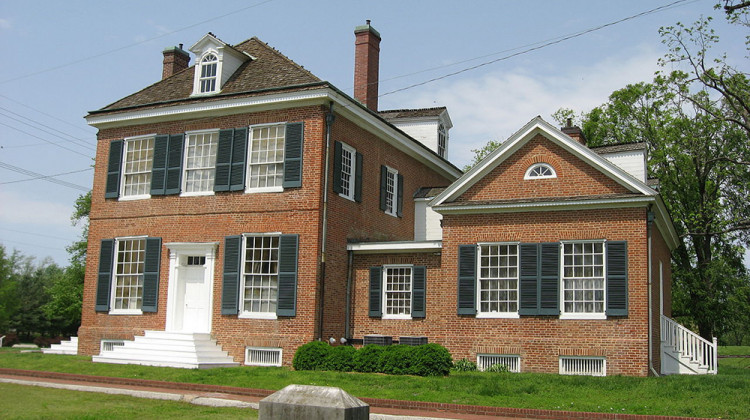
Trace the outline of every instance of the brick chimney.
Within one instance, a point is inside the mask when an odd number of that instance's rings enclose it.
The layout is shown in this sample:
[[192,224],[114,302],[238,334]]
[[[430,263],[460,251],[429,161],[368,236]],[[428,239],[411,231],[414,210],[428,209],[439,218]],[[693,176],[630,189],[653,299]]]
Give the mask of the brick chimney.
[[379,57],[379,46],[381,39],[380,35],[370,24],[370,20],[367,20],[365,25],[355,27],[355,58],[354,81],[354,97],[361,102],[371,110],[377,112],[378,104]]
[[164,59],[163,60],[163,67],[162,80],[167,78],[183,70],[188,68],[190,58],[189,53],[182,49],[183,44],[180,44],[179,47],[169,47],[163,50]]
[[568,117],[566,126],[561,128],[562,132],[578,142],[586,147],[586,139],[581,128],[577,126],[572,126],[572,119]]

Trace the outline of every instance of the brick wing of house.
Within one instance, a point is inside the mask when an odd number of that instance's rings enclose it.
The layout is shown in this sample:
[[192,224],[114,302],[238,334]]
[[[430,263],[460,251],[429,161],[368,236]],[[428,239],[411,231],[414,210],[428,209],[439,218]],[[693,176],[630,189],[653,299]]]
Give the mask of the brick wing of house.
[[480,366],[503,362],[515,371],[643,375],[665,370],[660,336],[670,310],[670,251],[677,243],[672,223],[657,192],[647,185],[643,145],[612,146],[602,150],[590,150],[572,128],[557,130],[537,116],[466,175],[446,160],[452,123],[445,107],[383,111],[377,109],[380,34],[368,23],[355,29],[354,99],[256,38],[231,46],[210,33],[189,48],[196,63],[181,46],[164,49],[163,80],[86,116],[88,123],[99,130],[90,222],[88,258],[78,351],[100,361],[194,368],[245,365],[289,365],[298,346],[313,340],[329,340],[339,345],[440,343],[456,358],[478,359]]

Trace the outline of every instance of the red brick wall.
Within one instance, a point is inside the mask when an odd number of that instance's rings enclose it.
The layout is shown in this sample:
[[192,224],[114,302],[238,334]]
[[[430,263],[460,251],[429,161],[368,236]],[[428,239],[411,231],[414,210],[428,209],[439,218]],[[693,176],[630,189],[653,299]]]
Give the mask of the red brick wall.
[[[651,287],[652,295],[652,300],[651,304],[653,317],[652,318],[652,346],[651,350],[653,366],[658,374],[661,370],[661,352],[660,339],[661,341],[660,303],[659,299],[663,300],[664,316],[671,317],[671,254],[668,246],[656,224],[652,224],[652,258],[651,262],[652,272],[652,283]],[[661,264],[661,278],[663,295],[660,297],[660,262]]]

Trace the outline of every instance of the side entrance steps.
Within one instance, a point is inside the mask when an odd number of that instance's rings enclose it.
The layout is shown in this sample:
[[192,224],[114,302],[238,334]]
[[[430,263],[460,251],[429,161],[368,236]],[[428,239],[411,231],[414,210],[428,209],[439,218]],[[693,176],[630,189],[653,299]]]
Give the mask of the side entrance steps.
[[671,319],[661,315],[661,336],[662,374],[717,374],[717,339],[713,337],[713,342],[708,341]]
[[199,369],[222,367],[235,367],[240,365],[231,358],[211,337],[209,333],[192,333],[157,331],[145,331],[145,336],[136,336],[133,341],[124,341],[123,346],[112,346],[110,350],[104,350],[98,355],[92,358],[92,362],[122,364],[135,364],[153,366]]
[[78,355],[78,337],[70,337],[70,339],[62,341],[58,344],[52,344],[49,348],[45,348],[41,349],[42,353],[47,354]]

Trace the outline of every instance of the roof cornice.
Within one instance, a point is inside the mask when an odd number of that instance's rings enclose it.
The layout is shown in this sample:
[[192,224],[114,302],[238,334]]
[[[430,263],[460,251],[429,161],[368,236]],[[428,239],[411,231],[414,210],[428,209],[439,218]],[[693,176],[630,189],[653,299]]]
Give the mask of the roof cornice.
[[442,241],[396,241],[392,242],[376,242],[352,243],[347,245],[347,250],[357,254],[374,254],[397,253],[416,253],[439,252],[442,250]]
[[635,196],[633,197],[599,198],[575,200],[560,200],[517,202],[496,202],[469,204],[444,204],[432,207],[433,210],[441,214],[466,214],[507,213],[541,211],[575,210],[613,208],[643,207],[656,202],[656,198],[652,196]]

